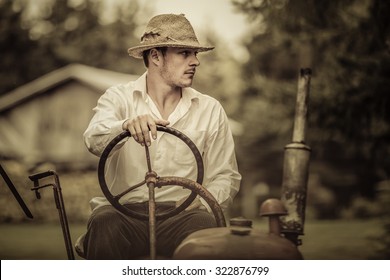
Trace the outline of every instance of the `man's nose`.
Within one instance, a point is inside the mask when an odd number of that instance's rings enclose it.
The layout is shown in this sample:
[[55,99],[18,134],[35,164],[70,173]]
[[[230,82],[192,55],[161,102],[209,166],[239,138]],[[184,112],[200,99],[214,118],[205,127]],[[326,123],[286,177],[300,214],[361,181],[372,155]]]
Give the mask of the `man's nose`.
[[190,65],[193,66],[199,66],[200,64],[200,62],[196,55],[197,54],[193,54],[191,57]]

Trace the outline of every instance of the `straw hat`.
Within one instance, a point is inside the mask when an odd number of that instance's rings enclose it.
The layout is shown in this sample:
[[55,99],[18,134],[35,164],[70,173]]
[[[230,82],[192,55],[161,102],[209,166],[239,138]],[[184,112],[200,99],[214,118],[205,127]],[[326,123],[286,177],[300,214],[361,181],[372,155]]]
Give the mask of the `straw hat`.
[[128,49],[129,55],[136,58],[141,58],[144,51],[157,47],[176,47],[197,49],[200,52],[212,50],[215,47],[209,46],[201,46],[190,23],[183,14],[179,15],[169,14],[162,14],[154,17],[150,20],[141,39],[141,41],[139,45]]

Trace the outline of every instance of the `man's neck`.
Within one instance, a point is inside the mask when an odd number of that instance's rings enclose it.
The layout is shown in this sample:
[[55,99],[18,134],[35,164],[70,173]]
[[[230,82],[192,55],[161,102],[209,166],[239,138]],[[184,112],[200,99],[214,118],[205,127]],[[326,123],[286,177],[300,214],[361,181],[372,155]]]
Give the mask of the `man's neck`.
[[166,84],[161,81],[149,79],[147,75],[146,81],[147,89],[147,93],[153,101],[160,113],[164,120],[168,120],[169,116],[175,109],[181,98],[182,94],[182,88],[178,87],[172,87]]

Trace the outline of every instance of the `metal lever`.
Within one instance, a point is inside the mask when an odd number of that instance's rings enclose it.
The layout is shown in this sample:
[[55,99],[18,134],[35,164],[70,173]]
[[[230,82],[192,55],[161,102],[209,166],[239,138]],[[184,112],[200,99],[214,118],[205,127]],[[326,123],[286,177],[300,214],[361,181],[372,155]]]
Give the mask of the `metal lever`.
[[146,176],[146,182],[149,192],[149,227],[149,231],[150,259],[155,260],[156,258],[156,212],[155,193],[154,189],[156,186],[157,179],[157,175],[152,169],[150,159],[150,155],[149,150],[147,145],[145,143],[145,150],[148,169]]
[[309,98],[311,74],[311,69],[307,68],[301,69],[298,81],[298,86],[295,111],[294,126],[292,139],[292,143],[285,147],[283,174],[282,193],[281,200],[286,208],[288,213],[286,216],[280,217],[282,227],[281,231],[287,238],[298,246],[302,243],[297,237],[304,234],[304,229],[307,189],[310,155],[311,151],[310,147],[305,144],[307,127],[308,104]]
[[27,217],[33,219],[33,216],[31,212],[18,192],[16,188],[9,177],[6,172],[0,164],[0,174],[3,178],[9,188],[17,201],[21,207]]
[[[69,261],[75,259],[73,249],[69,228],[68,222],[67,218],[59,179],[58,174],[54,171],[50,170],[45,172],[40,173],[29,176],[30,180],[34,182],[34,186],[31,190],[35,192],[37,199],[41,198],[39,191],[39,189],[45,188],[51,186],[53,187],[53,193],[56,206],[58,210],[61,225],[66,248]],[[50,176],[54,176],[54,183],[42,185],[39,184],[39,180]]]

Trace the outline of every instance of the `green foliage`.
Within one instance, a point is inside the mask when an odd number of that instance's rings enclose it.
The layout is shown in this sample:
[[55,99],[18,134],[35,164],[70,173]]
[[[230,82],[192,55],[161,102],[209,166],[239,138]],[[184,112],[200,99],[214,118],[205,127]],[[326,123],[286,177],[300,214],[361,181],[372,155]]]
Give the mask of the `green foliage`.
[[[333,167],[335,176],[340,173],[351,174],[354,178],[349,186],[324,176],[321,180],[329,182],[328,187],[337,194],[340,204],[348,203],[353,193],[371,198],[375,196],[375,184],[379,181],[388,179],[390,171],[390,97],[388,93],[390,70],[390,62],[389,47],[390,5],[389,1],[371,0],[360,1],[356,0],[326,1],[302,0],[290,1],[286,0],[270,1],[234,0],[236,7],[248,15],[248,17],[257,27],[247,45],[251,58],[243,70],[248,87],[245,92],[246,100],[242,106],[243,112],[259,112],[242,116],[244,123],[251,124],[258,123],[259,129],[249,131],[245,142],[244,153],[249,156],[251,151],[262,145],[264,155],[251,163],[262,168],[273,149],[268,149],[266,138],[276,140],[275,128],[269,130],[266,124],[277,122],[279,130],[292,120],[293,89],[299,68],[308,67],[313,69],[311,92],[308,142],[313,150],[313,161],[321,161]],[[288,133],[282,133],[277,136],[282,137],[288,142]],[[275,118],[275,110],[280,110],[279,118]],[[322,170],[311,170],[320,174]],[[260,135],[259,130],[264,130]]]
[[140,40],[133,35],[137,25],[133,18],[139,9],[136,1],[125,1],[115,6],[116,13],[110,22],[103,22],[104,2],[88,0],[82,1],[77,5],[71,5],[71,1],[63,0],[48,2],[41,2],[37,13],[32,15],[30,11],[34,3],[20,1],[0,1],[0,49],[3,59],[0,68],[0,83],[1,87],[0,94],[4,93],[53,70],[71,63],[81,63],[102,68],[129,73],[136,73],[143,70],[142,61],[135,61],[127,60],[126,48]]
[[209,52],[201,53],[198,55],[200,62],[199,70],[193,85],[196,89],[204,93],[212,96],[221,102],[228,116],[235,117],[241,101],[239,100],[241,92],[244,87],[241,79],[240,78],[241,65],[232,55],[218,34],[209,29],[205,33],[205,42],[213,46],[216,46],[215,50]]
[[[13,10],[13,5],[12,1],[0,1],[0,51],[1,55],[0,74],[0,93],[6,92],[14,87],[34,78],[34,63],[32,63],[36,57],[41,57],[42,53],[38,49],[38,45],[36,41],[31,41],[29,37],[29,31],[25,29],[21,28],[22,14],[23,14],[21,10]],[[18,61],[23,61],[23,63],[18,64]]]

